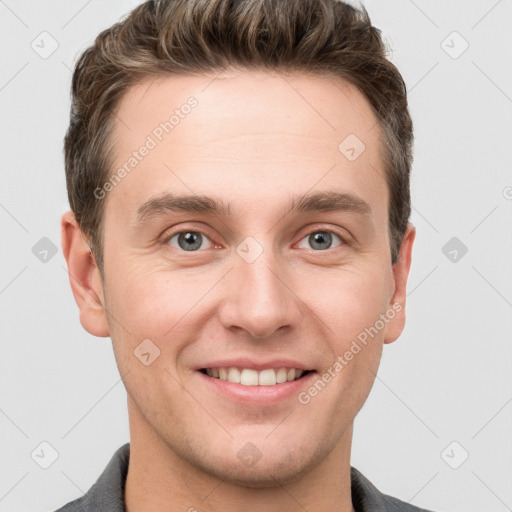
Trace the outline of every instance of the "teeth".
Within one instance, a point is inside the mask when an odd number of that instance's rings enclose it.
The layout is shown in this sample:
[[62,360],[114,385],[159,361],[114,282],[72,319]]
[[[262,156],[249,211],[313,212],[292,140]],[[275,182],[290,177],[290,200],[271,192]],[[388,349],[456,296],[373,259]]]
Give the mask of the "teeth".
[[283,383],[287,381],[287,373],[286,368],[280,368],[276,373],[276,382],[279,383]]
[[266,386],[271,385],[275,385],[276,383],[276,374],[275,370],[271,369],[267,369],[260,372],[259,373],[259,385],[264,385]]
[[241,384],[247,386],[268,386],[292,381],[298,379],[304,374],[303,370],[296,369],[292,368],[288,369],[283,367],[276,369],[271,368],[263,370],[259,372],[253,369],[248,368],[226,367],[220,367],[218,368],[207,368],[206,373],[208,376],[222,380]]
[[234,383],[240,383],[240,374],[241,376],[239,369],[235,367],[230,367],[228,371],[227,378],[228,381]]
[[251,386],[258,385],[258,373],[256,370],[248,369],[243,369],[241,373],[240,383],[247,386]]

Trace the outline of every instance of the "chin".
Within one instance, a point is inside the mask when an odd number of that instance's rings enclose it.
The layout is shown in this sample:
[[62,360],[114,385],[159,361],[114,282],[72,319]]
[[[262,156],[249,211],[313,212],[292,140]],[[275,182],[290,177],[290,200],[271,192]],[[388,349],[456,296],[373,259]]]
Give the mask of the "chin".
[[269,449],[271,454],[266,457],[263,453],[257,461],[245,463],[242,458],[237,456],[228,458],[212,453],[210,458],[199,462],[202,470],[210,475],[233,485],[249,488],[278,488],[300,480],[316,466],[325,455],[318,452],[314,454],[307,454],[298,446],[292,453],[278,453]]

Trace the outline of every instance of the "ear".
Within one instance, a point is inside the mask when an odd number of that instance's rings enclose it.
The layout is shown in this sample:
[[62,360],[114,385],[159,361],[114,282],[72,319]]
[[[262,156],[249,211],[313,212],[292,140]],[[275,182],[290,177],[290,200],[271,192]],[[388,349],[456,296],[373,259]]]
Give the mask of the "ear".
[[384,339],[384,343],[390,343],[396,340],[401,334],[405,326],[406,288],[411,263],[413,242],[414,242],[416,231],[413,225],[409,223],[403,237],[398,260],[393,266],[394,292],[389,305],[395,312],[395,316],[387,325]]
[[72,291],[80,312],[80,321],[85,330],[94,336],[103,337],[110,336],[104,306],[104,296],[101,278],[93,253],[86,241],[85,236],[78,224],[72,211],[68,211],[62,215],[61,220],[62,235],[61,240],[64,256],[67,262],[69,279]]

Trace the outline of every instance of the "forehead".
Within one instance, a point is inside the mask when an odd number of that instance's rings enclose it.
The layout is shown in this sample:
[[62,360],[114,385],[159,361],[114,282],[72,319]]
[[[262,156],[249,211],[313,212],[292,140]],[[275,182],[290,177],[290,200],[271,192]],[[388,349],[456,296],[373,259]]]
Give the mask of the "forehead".
[[382,165],[380,135],[377,119],[365,97],[354,86],[339,78],[286,74],[251,70],[198,76],[170,76],[148,79],[130,88],[120,102],[112,138],[115,150],[114,166],[110,174],[123,174],[108,194],[107,208],[121,208],[124,216],[133,220],[141,204],[152,196],[166,192],[197,194],[222,193],[240,199],[244,206],[279,203],[283,196],[330,188],[343,189],[375,204],[376,213],[384,214],[387,206],[387,193]]

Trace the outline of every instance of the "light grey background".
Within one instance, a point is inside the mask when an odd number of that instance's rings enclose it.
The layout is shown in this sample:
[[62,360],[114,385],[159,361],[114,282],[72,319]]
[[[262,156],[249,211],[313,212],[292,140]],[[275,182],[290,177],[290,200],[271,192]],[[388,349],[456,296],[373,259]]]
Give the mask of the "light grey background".
[[[364,2],[375,25],[382,29],[393,50],[392,57],[406,79],[416,135],[415,160],[412,179],[413,217],[417,232],[408,299],[408,324],[401,339],[386,347],[373,391],[356,420],[352,463],[382,490],[411,503],[439,511],[512,511],[512,378],[511,365],[512,147],[512,1],[373,0]],[[117,448],[129,440],[125,392],[115,364],[110,339],[94,338],[81,328],[60,245],[60,215],[68,208],[61,143],[68,123],[70,76],[76,58],[93,40],[97,33],[115,22],[138,2],[89,0],[55,1],[0,0],[0,82],[2,186],[0,192],[0,218],[3,236],[0,287],[1,314],[0,511],[51,511],[88,491]],[[30,456],[46,440],[58,453],[58,459],[44,470]],[[45,236],[59,249],[44,263],[31,250]],[[441,250],[453,236],[459,246]],[[59,46],[47,59],[53,39]],[[469,249],[461,258],[460,242]],[[456,469],[461,462],[466,451],[470,457]]]

